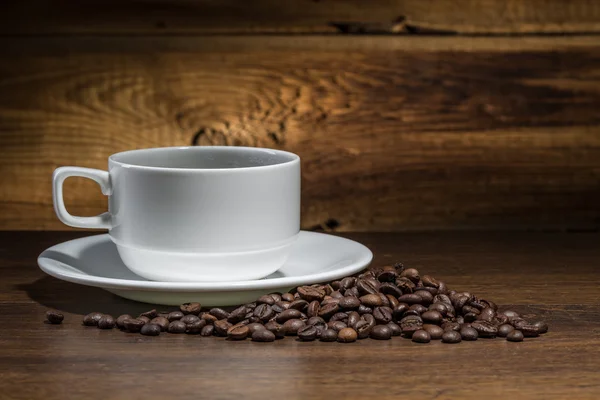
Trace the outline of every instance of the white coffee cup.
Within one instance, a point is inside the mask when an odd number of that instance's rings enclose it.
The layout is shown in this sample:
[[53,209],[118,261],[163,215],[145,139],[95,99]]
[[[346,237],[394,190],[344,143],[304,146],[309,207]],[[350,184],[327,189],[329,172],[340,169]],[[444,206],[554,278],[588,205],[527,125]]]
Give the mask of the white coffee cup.
[[[135,273],[150,280],[165,281],[225,281],[259,279],[273,273],[285,263],[291,246],[300,230],[300,158],[295,154],[278,150],[244,147],[216,147],[180,147],[133,150],[114,154],[108,158],[109,171],[76,167],[60,167],[53,173],[53,197],[56,214],[64,224],[75,227],[107,229],[125,265]],[[105,195],[109,196],[109,211],[95,217],[80,217],[69,214],[63,202],[63,181],[70,176],[86,177],[97,182]]]

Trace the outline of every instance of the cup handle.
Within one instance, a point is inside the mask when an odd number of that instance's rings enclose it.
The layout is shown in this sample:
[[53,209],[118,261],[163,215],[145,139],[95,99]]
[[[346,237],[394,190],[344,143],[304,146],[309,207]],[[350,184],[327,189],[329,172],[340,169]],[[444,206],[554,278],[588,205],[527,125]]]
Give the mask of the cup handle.
[[81,217],[71,215],[66,209],[63,198],[63,183],[69,177],[74,176],[92,179],[100,185],[102,193],[107,196],[112,193],[109,174],[107,171],[88,168],[66,166],[58,168],[53,172],[53,201],[55,211],[60,221],[69,226],[80,228],[109,229],[112,227],[110,213],[106,212],[96,216],[90,217]]

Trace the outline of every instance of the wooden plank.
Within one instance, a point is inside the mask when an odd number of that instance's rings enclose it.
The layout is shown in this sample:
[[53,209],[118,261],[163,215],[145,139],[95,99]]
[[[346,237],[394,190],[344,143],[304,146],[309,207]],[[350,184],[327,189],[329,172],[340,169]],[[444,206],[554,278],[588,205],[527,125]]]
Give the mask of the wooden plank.
[[[481,399],[483,394],[490,399],[592,399],[600,397],[600,336],[597,262],[600,250],[598,234],[496,233],[486,235],[470,233],[353,234],[349,236],[367,244],[374,252],[377,265],[393,260],[419,266],[422,272],[446,277],[461,287],[486,296],[522,313],[533,314],[549,323],[550,331],[542,337],[511,343],[498,339],[448,345],[438,342],[422,345],[397,337],[387,341],[364,340],[351,344],[311,342],[305,344],[289,337],[274,343],[229,342],[219,338],[162,334],[158,338],[81,327],[81,315],[93,310],[115,314],[125,312],[136,314],[153,306],[123,300],[100,290],[90,289],[44,276],[35,266],[35,256],[47,245],[78,236],[71,233],[0,232],[0,272],[5,279],[0,280],[0,377],[0,389],[12,399],[62,399],[75,398],[102,399],[109,390],[111,398],[184,397],[198,392],[207,398],[264,398],[266,394],[276,398],[330,399],[343,394],[344,398],[382,398]],[[44,313],[50,306],[65,312],[65,322],[59,326],[42,324]]]
[[290,0],[283,2],[272,0],[245,2],[230,0],[213,1],[205,0],[85,1],[87,2],[29,0],[25,1],[5,1],[0,4],[0,35],[23,34],[170,34],[193,33],[327,33],[345,32],[354,33],[446,33],[473,34],[552,33],[600,32],[600,5],[592,0],[381,0],[367,2],[359,0],[338,0],[334,2],[307,0]]
[[[179,145],[244,145],[282,148],[298,153],[303,159],[303,227],[310,227],[334,218],[342,230],[385,230],[439,228],[597,228],[600,221],[600,117],[597,112],[600,102],[600,47],[593,37],[515,39],[511,38],[348,38],[257,37],[251,38],[203,38],[191,43],[175,38],[168,52],[153,53],[153,39],[110,39],[127,43],[114,53],[106,40],[82,39],[52,39],[56,50],[88,45],[86,53],[49,53],[33,39],[25,39],[29,46],[12,47],[0,61],[0,165],[3,183],[0,187],[0,227],[7,229],[62,229],[51,208],[50,174],[55,167],[68,164],[106,169],[106,156],[125,149]],[[103,211],[107,203],[93,183],[75,179],[66,185],[66,201],[73,212],[89,215]],[[225,46],[216,49],[213,40]]]

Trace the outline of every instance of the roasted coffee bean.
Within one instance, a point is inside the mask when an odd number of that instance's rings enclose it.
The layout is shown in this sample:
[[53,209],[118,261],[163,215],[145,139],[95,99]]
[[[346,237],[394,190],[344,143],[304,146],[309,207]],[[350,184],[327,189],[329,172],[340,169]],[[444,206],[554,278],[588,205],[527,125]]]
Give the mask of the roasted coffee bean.
[[167,319],[171,322],[176,320],[180,320],[184,315],[181,311],[173,311],[168,314]]
[[377,279],[381,282],[395,282],[395,281],[398,276],[398,274],[396,270],[393,266],[386,266],[381,269],[377,275]]
[[260,330],[267,329],[262,324],[254,322],[255,323],[250,323],[247,325],[249,332],[249,336],[253,336],[252,335],[255,331]]
[[292,308],[289,309],[282,312],[276,316],[276,321],[279,323],[284,323],[288,320],[293,319],[298,319],[302,317],[302,312],[296,309],[290,309]]
[[438,294],[438,289],[431,287],[423,286],[419,286],[415,289],[417,289],[417,291],[426,292],[430,294],[431,294],[432,298],[436,295]]
[[127,314],[122,314],[124,315],[120,315],[116,320],[116,325],[119,329],[123,330],[124,328],[125,330],[124,321],[128,319],[133,319],[133,317],[131,315]]
[[253,342],[271,342],[275,341],[276,337],[276,335],[272,332],[266,329],[262,330],[255,331],[251,336]]
[[189,303],[185,303],[180,306],[180,310],[183,314],[187,315],[190,314],[197,315],[200,313],[201,309],[201,304],[196,302],[193,302]]
[[333,329],[339,332],[340,330],[345,328],[349,326],[345,323],[341,321],[331,321],[327,324],[327,328],[329,329]]
[[359,339],[364,339],[368,337],[369,337],[371,332],[374,327],[366,321],[365,320],[361,320],[356,323],[354,327],[350,327],[353,328],[357,333],[358,340]]
[[83,317],[83,325],[88,326],[97,326],[99,320],[102,318],[103,314],[98,312],[93,312]]
[[423,324],[421,317],[415,316],[410,315],[403,318],[402,319],[399,324],[402,330],[402,334],[408,337],[412,336],[414,332],[422,328]]
[[245,305],[242,305],[231,312],[227,318],[227,322],[234,324],[241,321],[245,319],[247,314],[249,310]]
[[283,325],[283,330],[286,336],[295,336],[299,330],[305,326],[305,322],[300,319],[287,319]]
[[205,325],[200,332],[200,335],[204,337],[208,337],[213,335],[215,330],[214,325]]
[[509,321],[510,324],[517,329],[521,328],[520,327],[520,326],[528,324],[528,323],[529,322],[524,319],[519,317],[513,317],[515,318],[510,318]]
[[432,303],[428,308],[429,311],[436,311],[438,312],[443,316],[447,315],[448,307],[446,304],[442,303]]
[[218,336],[224,337],[228,335],[227,334],[228,329],[233,325],[227,320],[219,320],[214,322],[214,334]]
[[410,305],[416,304],[420,304],[422,300],[420,296],[413,293],[408,293],[410,294],[405,294],[399,297],[398,301],[402,303],[406,303]]
[[346,297],[341,298],[338,304],[342,309],[347,310],[353,310],[358,309],[358,308],[361,304],[361,300],[353,296],[346,296]]
[[146,317],[150,319],[150,320],[158,316],[158,313],[156,309],[152,309],[152,310],[142,313],[137,317]]
[[186,315],[180,319],[180,321],[187,325],[194,323],[200,320],[201,319],[197,316],[193,314],[188,314]]
[[399,303],[397,307],[394,308],[393,313],[393,317],[395,322],[397,322],[401,320],[404,316],[404,314],[409,308],[408,304],[404,303]]
[[408,269],[404,269],[400,275],[400,277],[406,278],[411,280],[415,284],[419,282],[420,278],[419,272],[417,269],[411,268],[406,268]]
[[427,331],[429,334],[431,339],[434,340],[438,340],[442,339],[442,337],[445,331],[439,326],[437,325],[427,324],[423,324],[423,329]]
[[253,310],[257,305],[256,301],[251,303],[245,304],[245,305],[248,309]]
[[443,317],[441,313],[437,311],[426,311],[422,314],[421,315],[422,320],[423,319],[424,323],[434,324],[438,325],[442,323],[443,319]]
[[169,322],[167,318],[158,316],[152,319],[150,322],[159,326],[163,332],[168,330]]
[[142,335],[149,336],[159,336],[161,331],[161,329],[158,325],[149,323],[146,323],[141,327],[140,332]]
[[496,315],[492,322],[496,325],[508,324],[508,317],[502,314],[496,314]]
[[308,302],[306,300],[302,299],[297,299],[290,303],[289,309],[292,309],[297,310],[302,312],[306,310],[308,306]]
[[352,277],[344,277],[340,282],[340,287],[344,289],[345,290],[349,289],[355,286],[356,280],[356,278]]
[[325,320],[323,318],[316,316],[308,319],[306,322],[307,325],[322,325],[326,324]]
[[439,294],[435,296],[434,297],[433,303],[441,303],[449,307],[453,307],[452,302],[448,296],[444,294]]
[[340,308],[338,304],[334,303],[330,303],[320,308],[318,316],[319,316],[326,320],[326,321],[330,319],[333,315],[340,311]]
[[495,318],[496,314],[494,310],[489,307],[488,307],[480,311],[478,318],[478,319],[483,320],[490,322]]
[[487,302],[483,302],[480,300],[474,297],[470,300],[468,304],[482,311],[486,308],[489,308]]
[[357,310],[357,311],[360,315],[371,314],[373,311],[374,310],[370,307],[361,304]]
[[298,330],[297,334],[298,338],[302,341],[314,341],[318,336],[318,332],[316,327],[311,325],[307,325]]
[[[268,294],[273,300],[273,305],[276,301],[277,302],[282,300],[282,294],[280,293],[272,293]],[[271,303],[270,305],[272,305]],[[257,302],[258,304],[258,301]]]
[[379,286],[379,282],[373,280],[367,279],[359,279],[358,281],[357,279],[356,287],[360,295],[362,296],[370,294],[374,294],[378,293]]
[[202,329],[207,325],[206,321],[202,319],[199,319],[195,321],[187,324],[186,325],[186,333],[191,334],[197,334],[201,333]]
[[334,304],[338,305],[341,298],[327,298],[329,299],[324,299],[320,304],[321,308],[330,304]]
[[46,320],[51,324],[61,324],[64,319],[64,315],[61,313],[55,310],[50,310],[46,312]]
[[317,300],[310,302],[308,306],[306,311],[308,318],[318,316],[318,313],[320,308],[320,304]]
[[391,322],[386,325],[390,328],[392,335],[393,336],[400,336],[402,332],[400,326],[393,322]]
[[389,307],[390,304],[388,299],[386,295],[382,293],[378,293],[378,295],[381,299],[382,303],[380,304],[383,306]]
[[112,316],[108,315],[103,315],[100,319],[97,324],[98,328],[103,330],[112,329],[115,327],[116,323],[115,319]]
[[354,329],[350,328],[345,328],[341,330],[338,333],[337,341],[341,343],[349,343],[354,342],[356,341],[358,336],[356,331]]
[[420,329],[414,332],[412,336],[412,341],[416,343],[428,343],[431,341],[431,337],[429,333],[425,330]]
[[420,312],[414,309],[410,309],[410,308],[404,313],[404,317],[411,315],[414,316],[420,316]]
[[482,320],[477,320],[473,322],[472,321],[471,326],[479,333],[479,337],[486,338],[492,338],[497,335],[498,329],[491,322]]
[[329,296],[334,299],[340,299],[345,296],[339,291],[333,291]]
[[525,337],[535,337],[539,336],[539,328],[533,324],[524,324],[519,327],[519,329]]
[[236,341],[239,340],[244,340],[248,337],[249,331],[248,327],[244,325],[236,325],[231,327],[230,327],[227,332],[227,339]]
[[212,308],[211,310],[210,308],[209,314],[213,316],[218,320],[222,319],[226,319],[229,317],[230,313],[220,308]]
[[320,288],[309,286],[299,286],[297,291],[301,298],[308,302],[315,301],[315,300],[320,302],[324,297],[326,295],[324,290]]
[[415,304],[411,306],[410,305],[409,310],[413,310],[417,312],[418,315],[422,315],[421,314],[426,312],[427,310],[428,309],[424,306],[420,304]]
[[508,324],[503,324],[498,327],[497,335],[501,337],[505,337],[511,332],[515,330],[515,329],[512,325]]
[[290,303],[294,300],[294,295],[290,293],[285,293],[281,295],[281,301],[291,302]]
[[429,306],[433,301],[434,296],[429,292],[425,290],[418,290],[413,293],[413,294],[418,296],[422,299],[421,300],[420,304],[422,304],[426,306]]
[[450,331],[450,330],[458,332],[459,330],[460,332],[460,327],[461,327],[459,323],[451,321],[447,321],[443,323],[442,324],[441,326],[444,331]]
[[149,318],[145,316],[139,316],[137,319],[144,322],[144,323],[148,323],[150,322],[150,318]]
[[176,334],[185,333],[186,329],[186,324],[180,321],[180,320],[177,320],[170,322],[167,330],[170,333]]
[[254,310],[252,315],[262,322],[266,322],[276,316],[276,314],[274,310],[273,310],[271,306],[265,303],[260,303]]
[[474,313],[465,313],[463,317],[464,321],[469,322],[473,322],[478,319],[478,315]]
[[213,316],[212,314],[206,313],[202,315],[201,319],[202,319],[206,321],[208,325],[212,325],[218,320],[217,317]]
[[271,295],[264,295],[260,297],[259,297],[256,302],[259,304],[265,304],[272,305],[279,300],[275,300]]
[[416,287],[416,286],[410,279],[402,277],[401,277],[396,280],[396,286],[401,290],[403,294],[408,294],[413,293],[413,292]]
[[283,338],[285,335],[284,326],[274,321],[269,321],[269,322],[265,324],[265,329],[266,329],[271,332],[278,338]]
[[377,307],[382,305],[382,300],[378,294],[366,294],[368,295],[361,296],[359,299],[360,303],[366,306],[371,307]]
[[511,318],[517,318],[521,316],[516,312],[511,310],[504,310],[506,311],[502,311],[501,313],[510,319]]
[[392,334],[392,329],[387,325],[375,325],[377,326],[373,327],[370,333],[370,338],[378,340],[388,340],[391,338]]
[[452,330],[446,330],[442,336],[442,342],[452,344],[459,343],[463,340],[459,332]]
[[522,342],[524,338],[524,334],[521,331],[517,330],[513,330],[506,336],[506,340],[508,341],[515,342]]
[[289,309],[291,303],[286,301],[278,301],[280,302],[276,302],[272,307],[273,311],[277,312],[275,313],[280,313],[288,309]]
[[478,331],[471,327],[467,327],[463,326],[460,331],[460,333],[462,340],[468,341],[472,341],[477,340],[478,336]]
[[440,287],[439,286],[439,282],[434,278],[428,275],[423,275],[421,278],[421,282],[422,282],[424,286],[436,288]]
[[393,310],[389,307],[381,306],[383,307],[378,307],[374,309],[373,314],[373,316],[378,324],[386,324],[386,325],[390,322],[392,322],[393,316]]
[[446,283],[442,281],[438,281],[439,285],[437,289],[437,293],[440,294],[446,294],[448,293],[448,289]]
[[469,298],[469,297],[462,295],[456,295],[452,300],[452,304],[455,309],[458,310],[462,310],[463,307],[468,304]]
[[397,298],[393,296],[388,294],[386,296],[389,302],[389,307],[393,309],[395,309],[400,303],[397,299]]
[[357,297],[357,299],[360,295],[358,289],[355,287],[351,287],[353,288],[348,289],[344,292],[344,296],[350,296]]
[[463,324],[465,324],[464,318],[462,316],[458,316],[455,318],[455,322],[459,323],[462,327]]
[[343,312],[339,312],[335,314],[329,319],[330,322],[341,321],[345,323],[347,322],[348,318],[348,313]]
[[360,314],[357,314],[359,313],[355,311],[348,313],[348,317],[346,322],[349,327],[355,328],[356,324],[361,320]]
[[325,342],[333,342],[337,340],[338,334],[335,330],[331,329],[327,329],[322,332],[320,337],[320,341]]
[[546,323],[542,321],[537,321],[532,324],[538,329],[538,333],[541,334],[547,333],[549,328],[547,324],[548,323]]

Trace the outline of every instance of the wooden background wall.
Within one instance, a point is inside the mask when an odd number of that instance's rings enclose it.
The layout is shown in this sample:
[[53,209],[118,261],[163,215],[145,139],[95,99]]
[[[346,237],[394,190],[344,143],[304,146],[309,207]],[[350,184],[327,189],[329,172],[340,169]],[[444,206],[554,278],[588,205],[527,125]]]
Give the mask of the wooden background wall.
[[[592,0],[285,0],[235,1],[185,0],[106,1],[5,1],[0,4],[0,229],[68,229],[57,220],[52,210],[50,176],[54,168],[67,164],[106,169],[106,156],[125,149],[180,145],[243,145],[282,148],[298,153],[303,159],[303,227],[327,226],[339,230],[485,229],[597,229],[600,224],[600,3]],[[73,177],[65,186],[67,206],[73,214],[92,215],[103,211],[107,202],[93,182]]]

